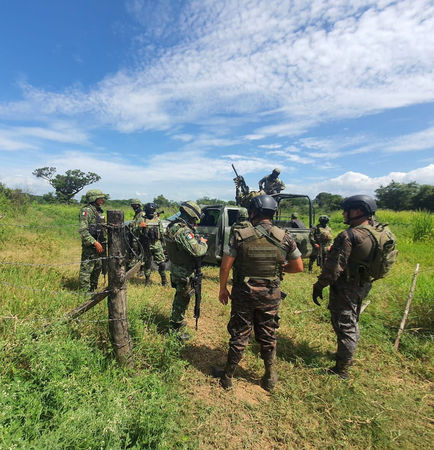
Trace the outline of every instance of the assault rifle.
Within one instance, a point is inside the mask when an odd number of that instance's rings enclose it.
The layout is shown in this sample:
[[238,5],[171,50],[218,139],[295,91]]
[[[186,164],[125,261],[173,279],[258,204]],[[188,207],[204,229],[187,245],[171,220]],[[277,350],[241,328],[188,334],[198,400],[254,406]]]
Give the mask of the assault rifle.
[[241,189],[243,196],[246,196],[248,193],[249,195],[249,188],[246,183],[243,176],[239,175],[236,170],[233,164],[232,163],[232,167],[236,176],[236,178],[234,178],[234,181],[237,188]]
[[194,290],[195,295],[194,316],[196,320],[195,329],[198,330],[198,321],[200,316],[201,296],[202,282],[203,274],[201,270],[201,262],[202,264],[201,258],[196,258],[195,263],[194,276],[190,280],[191,286]]

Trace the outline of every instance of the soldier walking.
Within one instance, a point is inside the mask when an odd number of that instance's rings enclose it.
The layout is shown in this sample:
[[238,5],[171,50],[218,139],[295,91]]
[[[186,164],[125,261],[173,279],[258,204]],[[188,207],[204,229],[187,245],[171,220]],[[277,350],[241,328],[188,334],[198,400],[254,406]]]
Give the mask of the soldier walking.
[[82,252],[79,276],[79,289],[85,292],[92,292],[96,290],[98,285],[98,279],[103,266],[103,259],[105,256],[105,247],[106,241],[105,232],[103,226],[105,223],[105,217],[101,206],[108,197],[108,195],[97,189],[92,189],[87,192],[85,197],[87,204],[81,209],[79,217],[79,231],[82,241]]
[[[226,390],[232,386],[232,377],[248,343],[252,330],[255,329],[255,338],[261,349],[261,357],[264,361],[265,372],[260,385],[270,392],[277,382],[277,373],[275,369],[276,345],[276,330],[279,325],[278,311],[281,299],[280,283],[282,272],[291,273],[301,272],[303,268],[301,254],[294,241],[288,233],[272,224],[271,220],[277,209],[277,202],[269,195],[259,195],[252,200],[248,210],[251,223],[241,222],[237,227],[233,227],[229,239],[229,252],[224,254],[220,269],[220,282],[219,301],[225,306],[231,297],[231,317],[227,327],[230,337],[226,368],[215,370],[215,375],[220,377],[220,383]],[[233,288],[230,294],[227,288],[227,282],[231,268],[233,268]]]
[[319,224],[312,228],[309,235],[309,239],[312,245],[312,252],[309,258],[309,264],[308,269],[310,273],[313,267],[313,263],[317,260],[317,265],[322,268],[331,245],[333,238],[331,229],[328,225],[329,221],[329,217],[326,215],[321,215],[319,218]]
[[[171,286],[176,289],[171,311],[170,325],[173,330],[180,330],[186,326],[185,313],[190,301],[193,290],[191,286],[190,280],[193,275],[196,259],[205,255],[208,248],[206,241],[203,237],[198,237],[195,233],[195,227],[196,223],[201,217],[201,209],[195,202],[187,201],[180,205],[180,216],[168,226],[165,235],[166,246],[171,266]],[[186,340],[188,335],[182,335]]]
[[[366,195],[356,195],[344,199],[342,206],[343,210],[344,223],[349,225],[348,229],[341,232],[335,239],[317,281],[313,286],[312,298],[315,304],[320,305],[318,298],[322,299],[322,291],[326,286],[330,286],[330,295],[328,307],[331,313],[331,321],[337,340],[336,365],[328,370],[330,374],[335,374],[344,379],[349,378],[348,371],[353,362],[353,358],[360,335],[358,323],[362,301],[366,298],[372,286],[371,267],[373,263],[373,255],[379,246],[374,236],[379,225],[383,231],[387,227],[375,221],[374,216],[377,208],[375,200],[371,197]],[[386,231],[393,237],[390,230]]]
[[144,248],[143,271],[145,275],[145,285],[150,285],[151,283],[150,277],[151,273],[152,259],[158,267],[158,269],[161,279],[161,283],[163,286],[167,285],[165,258],[163,247],[163,237],[164,231],[162,223],[157,213],[157,206],[154,202],[145,204],[144,217],[144,222],[141,226],[142,234],[141,233],[142,244]]

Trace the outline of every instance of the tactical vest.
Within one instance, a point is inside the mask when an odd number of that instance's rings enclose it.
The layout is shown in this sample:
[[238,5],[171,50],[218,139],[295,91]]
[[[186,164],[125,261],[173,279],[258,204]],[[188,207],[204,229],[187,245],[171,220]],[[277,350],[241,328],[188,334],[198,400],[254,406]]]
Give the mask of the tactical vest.
[[105,217],[102,209],[99,210],[91,205],[88,206],[95,210],[95,219],[96,223],[94,224],[89,224],[89,232],[93,238],[101,243],[105,241],[104,230],[103,226],[101,225],[105,224]]
[[176,240],[177,236],[185,231],[187,227],[181,224],[179,228],[173,233],[171,229],[178,224],[173,224],[175,225],[170,225],[165,235],[165,239],[166,249],[170,260],[173,264],[182,266],[187,267],[193,267],[195,261],[193,257],[177,245]]
[[[397,259],[398,251],[396,248],[396,239],[387,224],[376,223],[375,225],[366,224],[355,227],[352,229],[362,229],[367,231],[369,238],[364,240],[361,245],[355,247],[355,251],[351,253],[350,259],[351,265],[359,267],[359,271],[363,267],[368,276],[374,280],[385,277]],[[350,239],[354,242],[354,235],[349,228]]]
[[283,262],[285,262],[286,252],[283,242],[285,235],[285,231],[275,226],[274,226],[267,232],[261,225],[254,227],[248,227],[235,230],[235,237],[239,245],[239,249],[234,264],[234,282],[238,283],[242,282],[246,278],[250,278],[274,280],[279,276]]
[[146,219],[146,222],[147,226],[142,229],[142,232],[144,236],[150,243],[154,243],[161,238],[160,230],[159,221],[158,217],[155,217],[151,219]]

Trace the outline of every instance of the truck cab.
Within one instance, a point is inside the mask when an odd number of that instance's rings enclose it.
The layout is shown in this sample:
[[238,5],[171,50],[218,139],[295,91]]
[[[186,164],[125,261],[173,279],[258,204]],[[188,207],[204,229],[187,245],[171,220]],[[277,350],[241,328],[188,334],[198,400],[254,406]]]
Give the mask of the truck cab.
[[[278,209],[277,213],[273,219],[273,223],[280,227],[289,231],[291,235],[295,240],[303,258],[309,257],[312,251],[312,247],[309,238],[310,229],[313,225],[313,209],[311,200],[307,195],[289,194],[280,193],[271,195],[278,202]],[[197,226],[197,232],[202,236],[208,240],[208,250],[203,260],[204,263],[213,264],[219,264],[223,256],[224,252],[228,250],[229,235],[232,225],[236,222],[238,214],[239,206],[223,205],[202,206],[202,217]],[[291,221],[291,215],[297,211],[301,212],[300,217],[305,218],[308,224],[307,226],[299,219],[297,224]]]

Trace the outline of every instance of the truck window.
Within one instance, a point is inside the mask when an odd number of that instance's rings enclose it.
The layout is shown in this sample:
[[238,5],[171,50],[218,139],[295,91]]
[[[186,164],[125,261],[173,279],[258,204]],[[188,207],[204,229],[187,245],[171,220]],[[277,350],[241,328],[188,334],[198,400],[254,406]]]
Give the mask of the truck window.
[[231,226],[236,222],[238,214],[238,209],[228,209],[228,220],[229,226]]
[[204,215],[201,220],[199,224],[201,226],[216,226],[220,211],[216,209],[205,209],[203,212]]

